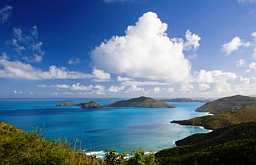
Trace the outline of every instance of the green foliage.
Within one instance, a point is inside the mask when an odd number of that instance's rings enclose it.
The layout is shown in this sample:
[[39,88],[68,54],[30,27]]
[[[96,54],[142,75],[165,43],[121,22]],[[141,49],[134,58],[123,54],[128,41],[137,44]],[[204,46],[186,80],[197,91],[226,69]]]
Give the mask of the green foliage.
[[120,154],[114,151],[110,151],[106,153],[105,156],[104,160],[107,165],[121,165],[125,163],[125,158],[124,160],[125,155],[124,154]]
[[210,165],[219,164],[256,164],[256,123],[245,123],[237,125],[225,128],[216,130],[210,133],[205,134],[193,135],[178,142],[177,142],[179,146],[174,148],[162,150],[156,154],[157,161],[161,164],[165,165],[166,164],[182,165],[191,164],[206,164]]
[[0,122],[0,164],[3,165],[61,165],[70,164],[74,165],[78,164],[82,165],[83,164],[94,165],[102,164],[102,162],[95,158],[87,156],[83,154],[72,151],[66,143],[58,143],[51,141],[45,140],[35,133],[26,133],[12,126],[2,122]]
[[137,151],[133,154],[135,155],[128,160],[128,165],[154,165],[158,164],[156,162],[155,156],[152,154],[145,154],[144,151],[140,150],[141,151]]

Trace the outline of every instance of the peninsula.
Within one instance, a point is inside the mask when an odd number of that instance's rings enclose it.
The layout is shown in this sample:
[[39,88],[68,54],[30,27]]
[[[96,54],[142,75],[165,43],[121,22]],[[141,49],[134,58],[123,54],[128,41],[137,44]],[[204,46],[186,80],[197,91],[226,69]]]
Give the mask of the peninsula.
[[208,129],[213,129],[213,130],[237,124],[249,122],[256,122],[256,99],[253,97],[237,95],[235,96],[227,97],[216,100],[212,102],[207,103],[199,108],[195,111],[202,112],[209,112],[213,114],[214,115],[210,115],[199,117],[193,118],[188,120],[172,121],[170,122],[179,124],[184,125],[202,126]]

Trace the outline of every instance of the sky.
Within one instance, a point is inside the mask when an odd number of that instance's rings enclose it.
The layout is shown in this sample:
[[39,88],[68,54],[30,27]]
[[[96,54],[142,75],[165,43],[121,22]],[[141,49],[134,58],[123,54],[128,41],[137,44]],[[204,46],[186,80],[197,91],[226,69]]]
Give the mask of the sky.
[[159,98],[190,97],[200,98],[219,97],[238,94],[249,95],[256,95],[256,0],[149,0],[28,0],[24,1],[12,0],[0,0],[0,98],[37,98],[110,97],[133,97],[142,95]]

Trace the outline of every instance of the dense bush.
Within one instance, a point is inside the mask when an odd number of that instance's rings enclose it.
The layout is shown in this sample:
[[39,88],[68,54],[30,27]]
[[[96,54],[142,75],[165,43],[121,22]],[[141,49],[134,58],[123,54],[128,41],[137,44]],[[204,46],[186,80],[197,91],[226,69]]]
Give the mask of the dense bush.
[[125,158],[124,160],[125,155],[124,154],[120,154],[114,151],[110,151],[106,153],[105,156],[104,160],[107,165],[121,165],[125,163]]
[[156,158],[159,163],[164,165],[167,164],[179,165],[194,164],[202,165],[206,164],[210,165],[219,164],[256,164],[256,123],[244,123],[229,127],[213,131],[213,132],[205,134],[193,135],[182,140],[178,142],[178,147],[167,149],[161,151],[156,154]]
[[134,157],[131,157],[128,161],[128,165],[154,165],[158,164],[156,162],[155,156],[152,154],[145,154],[144,151],[140,150],[140,151],[135,152],[133,156]]
[[49,165],[78,164],[90,164],[94,165],[102,164],[102,162],[94,157],[84,155],[78,152],[72,151],[67,144],[63,143],[58,143],[50,141],[45,140],[35,133],[26,133],[14,127],[0,121],[0,164],[3,165]]

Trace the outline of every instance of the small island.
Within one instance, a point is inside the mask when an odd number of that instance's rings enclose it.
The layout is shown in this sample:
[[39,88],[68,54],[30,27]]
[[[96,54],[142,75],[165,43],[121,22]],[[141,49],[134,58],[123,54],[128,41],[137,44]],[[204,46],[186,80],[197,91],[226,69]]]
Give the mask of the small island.
[[129,99],[127,100],[118,101],[113,103],[107,106],[110,107],[129,107],[146,108],[174,108],[174,106],[168,104],[162,101],[154,99],[149,97],[141,96],[141,97]]
[[90,101],[86,103],[81,103],[80,106],[82,109],[95,109],[103,107],[98,103],[94,101]]
[[94,101],[88,101],[90,102],[82,103],[67,102],[63,102],[56,105],[56,106],[61,107],[77,106],[78,106],[83,109],[96,109],[104,107],[100,104]]
[[76,103],[70,101],[67,101],[59,103],[55,106],[60,107],[73,106],[80,106],[78,105],[80,104]]

